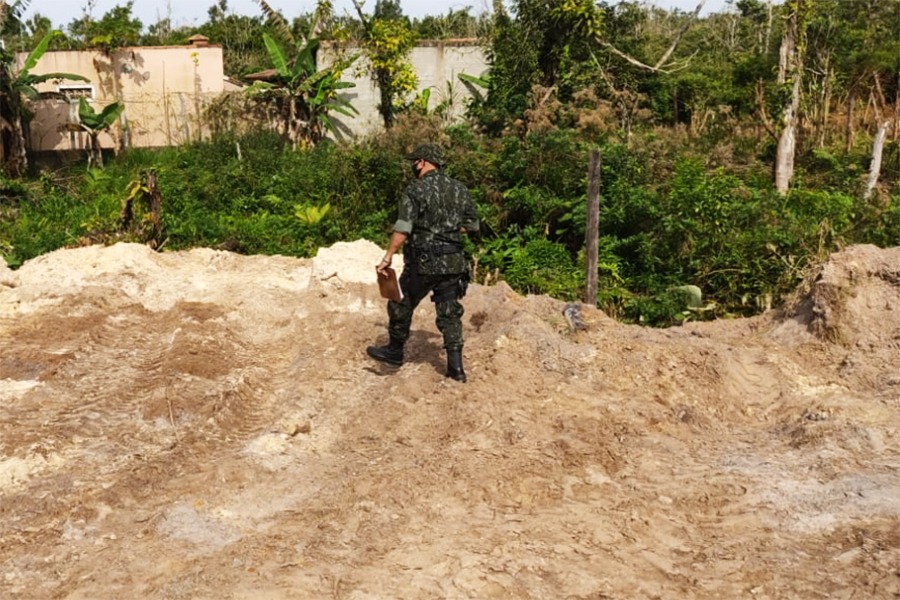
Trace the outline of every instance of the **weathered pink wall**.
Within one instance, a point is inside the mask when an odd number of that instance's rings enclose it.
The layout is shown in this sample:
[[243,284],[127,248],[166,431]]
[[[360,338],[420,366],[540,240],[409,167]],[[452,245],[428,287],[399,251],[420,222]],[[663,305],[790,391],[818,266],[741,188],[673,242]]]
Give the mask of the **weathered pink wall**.
[[[98,111],[119,98],[125,105],[125,118],[128,124],[128,145],[135,147],[155,147],[181,144],[204,137],[200,115],[204,105],[224,92],[223,59],[221,46],[172,46],[123,48],[108,56],[98,51],[59,51],[45,53],[31,73],[38,74],[56,72],[78,74],[88,78],[93,88],[92,106]],[[48,99],[37,102],[35,119],[31,122],[31,149],[39,151],[84,149],[89,142],[87,134],[77,128],[77,99],[72,103],[63,99]],[[107,148],[118,146],[123,138],[121,129],[118,125],[101,135],[101,144]],[[57,92],[61,86],[89,84],[64,80],[42,84],[37,88],[42,92]]]

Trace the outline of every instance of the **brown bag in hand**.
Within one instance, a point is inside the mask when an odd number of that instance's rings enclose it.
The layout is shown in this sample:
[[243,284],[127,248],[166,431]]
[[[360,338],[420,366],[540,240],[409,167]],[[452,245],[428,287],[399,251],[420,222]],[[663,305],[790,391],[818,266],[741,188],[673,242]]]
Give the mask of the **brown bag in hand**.
[[403,296],[399,284],[395,270],[391,267],[387,267],[380,273],[376,272],[380,293],[381,297],[398,302],[402,301]]

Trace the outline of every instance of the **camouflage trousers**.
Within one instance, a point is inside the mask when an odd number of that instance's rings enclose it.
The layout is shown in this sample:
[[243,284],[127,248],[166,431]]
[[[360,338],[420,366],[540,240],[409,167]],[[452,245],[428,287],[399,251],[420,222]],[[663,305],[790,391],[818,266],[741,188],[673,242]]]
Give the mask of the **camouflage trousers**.
[[389,334],[392,341],[404,343],[408,340],[414,311],[422,300],[431,292],[436,311],[436,324],[443,337],[445,350],[462,350],[463,340],[462,318],[464,309],[458,298],[460,281],[464,274],[425,275],[419,273],[415,264],[407,264],[402,272],[399,282],[403,295],[401,302],[389,301],[387,309],[389,318]]

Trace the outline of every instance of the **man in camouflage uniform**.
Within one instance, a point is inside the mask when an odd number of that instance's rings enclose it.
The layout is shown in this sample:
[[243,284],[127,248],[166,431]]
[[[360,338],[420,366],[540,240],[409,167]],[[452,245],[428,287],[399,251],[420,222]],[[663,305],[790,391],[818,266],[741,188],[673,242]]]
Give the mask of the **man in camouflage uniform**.
[[366,353],[373,358],[394,366],[403,365],[404,345],[409,337],[413,311],[430,291],[436,307],[436,323],[443,336],[447,357],[447,376],[461,382],[467,381],[462,362],[463,332],[461,319],[465,310],[458,299],[465,295],[468,278],[468,266],[463,252],[462,233],[478,231],[479,224],[471,199],[464,185],[448,176],[441,169],[444,165],[440,147],[428,143],[419,147],[406,157],[411,162],[416,179],[404,191],[399,201],[398,218],[394,225],[388,250],[376,269],[381,277],[384,269],[391,265],[393,255],[405,244],[404,267],[399,282],[403,297],[400,302],[388,300],[389,340],[388,346],[369,346]]

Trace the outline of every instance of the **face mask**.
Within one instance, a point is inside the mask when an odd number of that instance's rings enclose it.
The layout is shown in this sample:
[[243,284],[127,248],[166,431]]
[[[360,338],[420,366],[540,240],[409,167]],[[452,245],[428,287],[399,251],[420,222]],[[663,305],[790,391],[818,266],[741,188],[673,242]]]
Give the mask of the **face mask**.
[[422,169],[419,167],[417,162],[413,162],[412,165],[412,170],[414,177],[418,178]]

